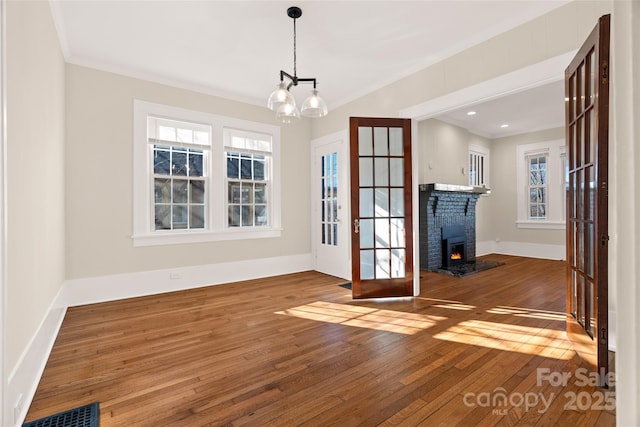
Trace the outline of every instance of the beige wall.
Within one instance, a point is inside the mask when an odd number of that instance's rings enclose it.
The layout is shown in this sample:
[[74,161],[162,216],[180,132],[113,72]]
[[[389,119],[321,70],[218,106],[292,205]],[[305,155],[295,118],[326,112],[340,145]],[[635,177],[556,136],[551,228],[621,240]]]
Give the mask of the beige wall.
[[418,161],[419,173],[418,182],[422,184],[427,183],[438,183],[468,185],[468,152],[471,136],[470,132],[463,128],[434,119],[428,119],[418,123],[418,147],[419,157]]
[[65,252],[64,228],[64,174],[65,162],[64,131],[64,64],[48,2],[22,2],[8,1],[6,5],[6,26],[7,137],[7,267],[6,360],[7,373],[11,373],[46,315],[65,278],[64,256]]
[[310,253],[310,179],[308,169],[310,153],[310,131],[307,119],[295,125],[281,127],[282,225],[282,236],[278,238],[142,247],[134,248],[131,237],[133,216],[132,198],[133,180],[133,100],[137,99],[220,115],[277,125],[272,112],[264,108],[73,65],[66,65],[66,114],[67,136],[66,200],[67,238],[66,257],[67,279],[74,279],[168,268],[213,264],[224,262]]
[[492,141],[490,179],[492,192],[490,196],[491,212],[488,228],[489,234],[486,240],[493,240],[498,239],[502,241],[561,245],[565,244],[565,230],[533,229],[525,229],[516,227],[517,213],[516,150],[518,145],[557,140],[564,140],[564,128],[556,128],[543,131],[535,132],[496,139]]

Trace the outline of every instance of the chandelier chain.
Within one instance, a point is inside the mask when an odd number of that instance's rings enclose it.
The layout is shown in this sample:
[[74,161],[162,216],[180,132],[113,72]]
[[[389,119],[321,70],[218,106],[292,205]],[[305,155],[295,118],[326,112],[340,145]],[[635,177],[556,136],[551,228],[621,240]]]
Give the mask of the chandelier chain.
[[296,49],[297,39],[296,24],[296,20],[294,17],[293,21],[293,25],[294,33],[293,42],[294,46],[293,53],[294,64],[293,69],[294,73],[294,77],[297,77],[297,71],[296,66],[297,58]]

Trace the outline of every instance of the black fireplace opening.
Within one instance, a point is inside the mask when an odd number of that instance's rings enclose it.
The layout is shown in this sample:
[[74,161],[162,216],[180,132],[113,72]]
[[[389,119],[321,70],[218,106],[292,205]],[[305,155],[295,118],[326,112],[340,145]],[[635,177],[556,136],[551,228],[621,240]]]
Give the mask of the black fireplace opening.
[[466,249],[465,245],[466,241],[465,225],[442,226],[442,268],[445,269],[466,263]]

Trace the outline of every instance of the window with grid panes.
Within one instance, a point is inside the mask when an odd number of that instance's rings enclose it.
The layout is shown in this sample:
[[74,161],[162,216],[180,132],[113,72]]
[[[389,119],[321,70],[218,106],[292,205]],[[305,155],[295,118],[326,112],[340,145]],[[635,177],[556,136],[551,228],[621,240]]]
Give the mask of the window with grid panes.
[[469,145],[469,185],[479,187],[489,187],[489,149],[479,145]]
[[484,185],[484,155],[479,153],[474,152],[470,152],[469,155],[470,162],[469,171],[469,184],[472,186],[480,186]]
[[257,133],[233,130],[225,130],[226,183],[227,195],[227,227],[263,227],[269,225],[270,182],[270,171],[272,144],[270,136]]
[[528,210],[530,219],[547,219],[548,180],[547,175],[548,153],[541,153],[527,156],[528,172],[529,172],[528,191],[529,197]]
[[518,228],[546,229],[565,229],[565,195],[566,165],[564,140],[545,140],[538,142],[517,145],[516,150],[517,219],[516,224]]
[[204,229],[206,218],[206,168],[211,142],[211,126],[148,116],[148,139],[153,159],[153,217],[155,230],[177,230]]

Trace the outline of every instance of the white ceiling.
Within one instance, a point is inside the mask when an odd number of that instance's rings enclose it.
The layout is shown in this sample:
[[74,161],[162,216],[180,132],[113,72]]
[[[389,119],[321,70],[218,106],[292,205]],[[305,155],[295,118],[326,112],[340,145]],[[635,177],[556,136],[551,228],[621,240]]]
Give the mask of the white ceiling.
[[[339,106],[491,37],[530,20],[564,4],[570,0],[452,1],[228,1],[141,1],[51,0],[52,10],[65,58],[68,62],[200,91],[262,106],[277,83],[280,69],[293,74],[293,21],[285,13],[289,6],[298,5],[304,14],[297,21],[297,73],[299,77],[314,77],[318,79],[318,89],[331,109]],[[292,90],[301,100],[312,87],[304,84]],[[490,135],[490,128],[480,128],[479,132]],[[455,113],[451,113],[448,120],[459,120]],[[482,120],[479,113],[475,122]]]
[[[442,114],[437,119],[465,128],[473,133],[492,139],[541,130],[564,126],[565,121],[564,80],[555,82],[531,89],[525,90],[485,102],[469,106]],[[474,111],[476,115],[468,115],[468,111]],[[505,123],[509,127],[502,127]]]

